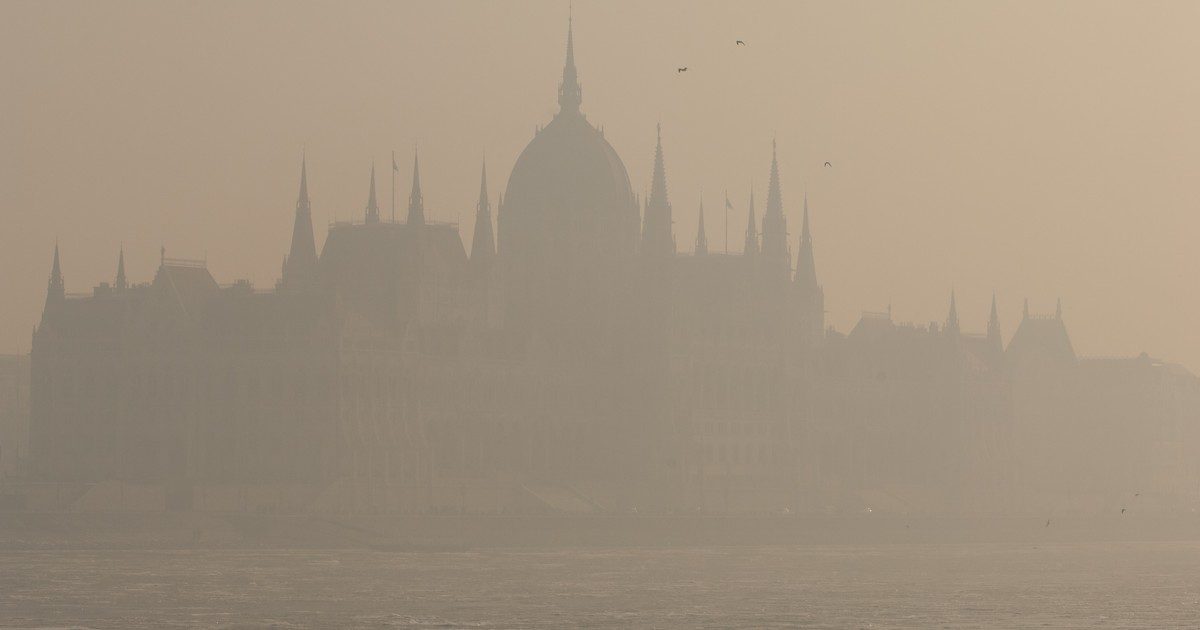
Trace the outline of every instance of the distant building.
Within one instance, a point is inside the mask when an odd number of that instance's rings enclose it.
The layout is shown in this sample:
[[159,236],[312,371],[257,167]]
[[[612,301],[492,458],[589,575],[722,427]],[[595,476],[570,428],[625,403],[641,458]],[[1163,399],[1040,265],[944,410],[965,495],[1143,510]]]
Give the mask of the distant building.
[[[516,161],[503,198],[491,199],[483,169],[469,256],[456,225],[428,221],[416,156],[404,223],[381,219],[372,171],[363,221],[332,224],[319,254],[313,231],[306,164],[302,164],[291,246],[274,289],[216,282],[203,262],[163,257],[151,283],[129,284],[120,254],[114,281],[84,296],[68,296],[56,246],[44,313],[32,346],[33,473],[37,478],[80,481],[120,479],[202,487],[299,486],[330,489],[307,499],[309,505],[348,510],[807,511],[981,512],[1031,508],[1072,495],[1094,507],[1132,490],[1179,506],[1197,499],[1197,379],[1182,369],[1148,360],[1087,361],[1076,358],[1061,317],[1025,317],[1005,349],[994,302],[985,335],[963,333],[953,293],[945,323],[920,326],[893,322],[890,314],[865,314],[849,335],[827,330],[806,197],[797,241],[789,238],[780,163],[773,145],[763,214],[748,200],[744,247],[736,254],[710,251],[701,212],[692,255],[678,252],[660,133],[648,198],[636,198],[622,159],[584,113],[570,29],[557,115],[537,133]],[[246,508],[245,490],[233,504]]]

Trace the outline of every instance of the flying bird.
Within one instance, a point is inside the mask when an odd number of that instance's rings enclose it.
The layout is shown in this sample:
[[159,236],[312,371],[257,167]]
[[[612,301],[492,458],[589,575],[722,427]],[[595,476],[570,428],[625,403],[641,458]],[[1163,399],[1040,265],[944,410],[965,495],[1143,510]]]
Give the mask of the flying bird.
[[678,68],[677,69],[677,73],[679,73],[686,72],[688,69],[688,67],[680,67]]
[[1050,519],[1047,519],[1045,526],[1046,527],[1048,528],[1050,524]]
[[746,45],[745,42],[741,40],[737,40],[736,43],[736,45],[744,46]]
[[824,164],[825,167],[832,167],[832,166],[831,162],[827,161]]

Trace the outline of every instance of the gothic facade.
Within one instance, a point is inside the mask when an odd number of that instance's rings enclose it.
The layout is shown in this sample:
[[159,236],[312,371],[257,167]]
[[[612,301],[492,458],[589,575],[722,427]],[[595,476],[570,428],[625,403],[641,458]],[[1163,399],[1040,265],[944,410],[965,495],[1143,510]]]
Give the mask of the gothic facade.
[[380,218],[373,170],[363,220],[332,224],[319,253],[314,239],[306,165],[302,165],[290,250],[274,289],[216,282],[202,262],[163,257],[152,282],[129,283],[121,253],[114,282],[83,296],[67,295],[56,245],[44,314],[32,337],[32,459],[38,478],[81,481],[120,479],[187,486],[192,507],[246,507],[245,488],[312,488],[289,497],[288,507],[383,511],[536,509],[565,512],[823,511],[972,512],[1036,507],[1070,495],[1092,507],[1128,491],[1183,505],[1196,498],[1198,386],[1190,372],[1149,359],[1085,360],[1074,355],[1062,317],[1025,317],[1006,348],[994,304],[985,335],[963,333],[953,295],[945,323],[917,326],[868,312],[847,335],[827,328],[806,198],[796,248],[789,240],[780,165],[772,147],[764,213],[749,199],[744,247],[740,255],[709,251],[702,207],[692,254],[678,252],[662,140],[658,138],[649,196],[638,200],[620,156],[585,116],[570,31],[556,117],[538,131],[516,162],[502,197],[493,202],[483,170],[469,255],[456,226],[428,221],[415,157],[407,216],[402,224]]

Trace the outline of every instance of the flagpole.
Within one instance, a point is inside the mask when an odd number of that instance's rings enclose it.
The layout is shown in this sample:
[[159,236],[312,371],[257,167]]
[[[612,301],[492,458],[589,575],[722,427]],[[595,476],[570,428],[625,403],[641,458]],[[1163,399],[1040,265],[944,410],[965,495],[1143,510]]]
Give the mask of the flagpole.
[[395,154],[393,149],[392,154],[391,184],[391,222],[395,224],[395,185],[394,183],[396,170]]
[[727,188],[725,194],[724,223],[724,253],[728,255],[728,213],[730,205],[728,198]]

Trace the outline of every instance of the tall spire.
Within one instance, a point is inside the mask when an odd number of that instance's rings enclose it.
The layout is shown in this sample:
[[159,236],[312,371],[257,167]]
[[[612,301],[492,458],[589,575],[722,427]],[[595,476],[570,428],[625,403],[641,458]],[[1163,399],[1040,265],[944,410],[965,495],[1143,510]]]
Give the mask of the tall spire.
[[643,220],[643,235],[642,252],[655,255],[671,255],[675,254],[674,238],[672,232],[672,209],[668,199],[661,135],[661,123],[656,127],[657,135],[654,167],[651,188],[646,201]]
[[797,256],[796,269],[794,280],[798,287],[807,291],[818,289],[818,282],[815,267],[815,262],[809,223],[809,213],[807,197],[807,192],[804,196],[802,228]]
[[748,213],[748,221],[745,236],[745,242],[743,251],[743,255],[749,257],[755,256],[758,252],[758,236],[755,218],[754,192],[751,188]]
[[128,286],[125,269],[123,245],[120,248],[118,264],[114,286],[118,290],[125,290]]
[[302,169],[299,193],[296,207],[291,247],[284,269],[283,278],[284,285],[298,286],[307,283],[312,277],[315,271],[317,259],[311,216],[311,207],[308,195],[306,171],[306,159],[302,157]]
[[1056,309],[1055,318],[1061,321],[1063,312],[1062,311],[1062,304],[1061,297],[1058,297],[1056,303]]
[[53,258],[52,268],[48,283],[47,299],[47,303],[64,299],[65,295],[65,286],[61,270],[59,250],[59,246],[56,239]]
[[65,299],[65,292],[63,279],[60,264],[58,243],[56,239],[51,273],[49,278],[46,298],[41,321],[43,325],[48,322],[53,315],[57,312],[60,305]]
[[487,265],[496,256],[495,244],[493,235],[492,220],[487,191],[486,170],[486,162],[482,167],[479,199],[477,205],[470,260],[471,264],[476,266]]
[[989,318],[987,329],[987,338],[992,344],[997,346],[1001,345],[1001,333],[998,312],[996,294],[993,293]]
[[560,106],[560,113],[578,113],[582,98],[582,90],[578,80],[574,59],[573,46],[573,15],[569,14],[567,48],[562,81],[560,86],[558,99]]
[[425,216],[423,204],[423,199],[420,188],[419,161],[416,151],[414,149],[414,164],[412,180],[412,187],[410,195],[407,219],[407,224],[412,225],[425,225]]
[[1029,309],[1029,303],[1028,298],[1025,298],[1023,304],[1023,319],[1029,319],[1030,314]]
[[948,333],[957,333],[959,330],[959,320],[957,312],[955,291],[952,288],[950,299],[950,304],[949,311],[945,327],[945,331]]
[[366,223],[378,223],[380,220],[379,211],[376,194],[375,171],[375,164],[372,162],[371,170],[369,196],[368,202],[366,208],[366,214],[365,219]]
[[784,268],[788,267],[787,229],[783,209],[776,149],[776,142],[772,140],[772,158],[769,183],[767,206],[762,222],[762,252],[764,259],[773,266]]
[[697,233],[694,254],[699,256],[708,254],[708,247],[705,229],[703,200],[701,196],[699,209],[699,213]]

